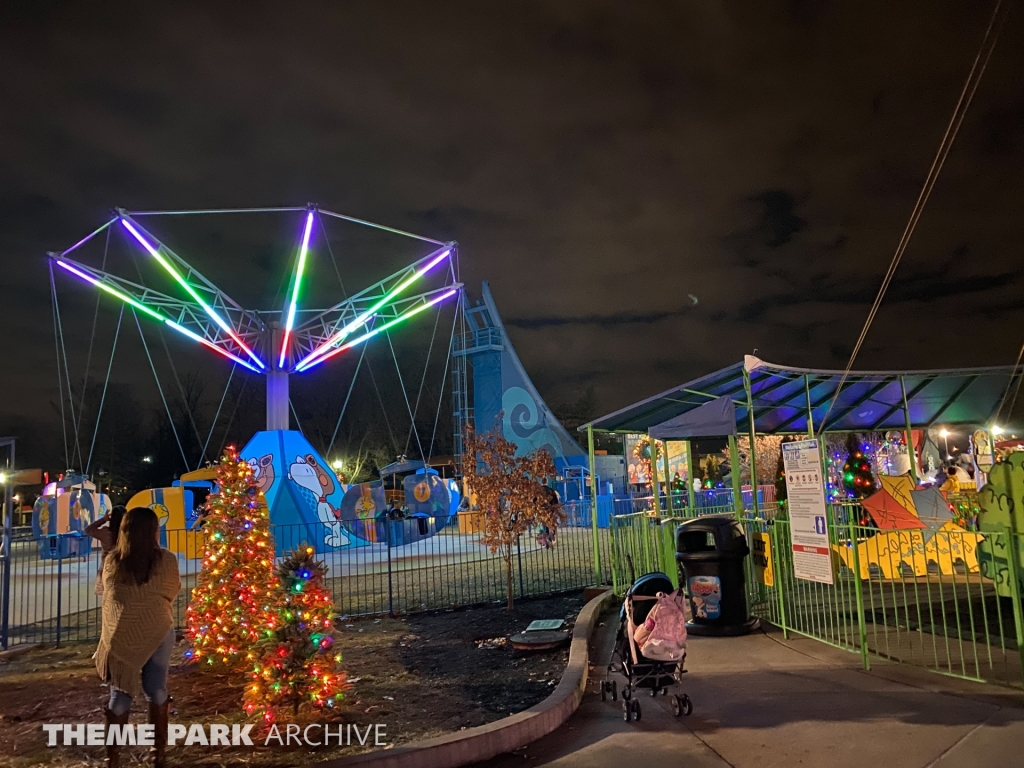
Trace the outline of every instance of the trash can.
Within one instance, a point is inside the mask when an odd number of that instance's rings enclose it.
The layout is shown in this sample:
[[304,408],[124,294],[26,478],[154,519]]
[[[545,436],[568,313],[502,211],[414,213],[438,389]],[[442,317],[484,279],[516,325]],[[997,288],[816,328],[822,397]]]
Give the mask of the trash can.
[[716,635],[721,636],[746,634],[758,626],[758,619],[748,617],[744,571],[744,559],[749,555],[749,547],[743,529],[732,515],[710,515],[683,522],[676,530],[676,558],[680,573],[680,580],[690,601],[691,621],[687,623],[687,630],[696,635]]

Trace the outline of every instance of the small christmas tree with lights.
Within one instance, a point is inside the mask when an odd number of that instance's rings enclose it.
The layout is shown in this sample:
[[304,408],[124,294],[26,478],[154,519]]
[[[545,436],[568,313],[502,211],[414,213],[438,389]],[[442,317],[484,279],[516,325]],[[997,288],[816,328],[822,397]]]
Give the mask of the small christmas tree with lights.
[[277,607],[278,589],[273,567],[274,545],[270,531],[269,514],[263,493],[257,488],[253,469],[246,460],[241,459],[233,446],[228,446],[217,466],[217,490],[208,497],[202,530],[205,535],[205,548],[202,566],[187,611],[187,637],[190,648],[185,654],[186,658],[240,671],[248,668],[251,646],[275,628],[279,621]]
[[345,671],[341,669],[341,653],[333,647],[332,626],[333,602],[323,582],[328,568],[315,558],[313,548],[303,545],[289,554],[277,568],[277,577],[282,596],[276,630],[261,641],[254,650],[255,660],[243,698],[244,709],[252,718],[261,717],[268,725],[287,710],[293,717],[305,712],[335,708],[348,686]]
[[847,457],[843,467],[843,485],[850,497],[858,499],[866,498],[875,492],[876,484],[870,463],[861,446],[857,435],[852,433],[848,436],[846,445]]

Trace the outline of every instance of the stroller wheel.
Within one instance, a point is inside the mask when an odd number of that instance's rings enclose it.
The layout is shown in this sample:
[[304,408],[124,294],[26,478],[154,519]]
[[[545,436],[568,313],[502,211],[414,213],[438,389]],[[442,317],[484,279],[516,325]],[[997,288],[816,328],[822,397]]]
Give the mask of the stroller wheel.
[[660,689],[663,696],[667,696],[668,694],[668,687]]
[[638,700],[633,700],[631,703],[631,708],[632,706],[634,720],[639,721],[641,720],[641,711],[640,704]]
[[623,700],[622,708],[623,710],[623,717],[625,722],[630,722],[632,714],[632,708],[630,704],[627,700]]
[[632,692],[631,688],[627,686],[627,687],[623,689],[622,693],[622,697],[623,701],[629,701],[632,697]]
[[601,698],[602,702],[607,701],[608,688],[608,684],[606,681],[602,681],[600,686],[601,692]]
[[672,709],[674,716],[678,717],[681,715],[689,716],[692,712],[692,701],[686,693],[681,696],[675,694],[672,698]]
[[671,702],[671,708],[673,716],[678,717],[682,714],[682,709],[680,697],[677,695],[673,695]]
[[617,700],[617,684],[614,680],[610,682],[611,697],[613,701]]

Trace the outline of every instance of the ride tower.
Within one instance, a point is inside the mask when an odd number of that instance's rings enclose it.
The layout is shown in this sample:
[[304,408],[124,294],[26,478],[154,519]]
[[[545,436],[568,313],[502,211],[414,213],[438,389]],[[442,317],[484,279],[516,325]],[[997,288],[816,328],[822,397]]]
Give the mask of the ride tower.
[[[300,432],[291,428],[290,376],[307,372],[461,293],[457,272],[457,246],[308,205],[303,207],[190,211],[157,211],[131,212],[119,208],[108,222],[64,252],[49,254],[51,273],[69,273],[121,301],[135,316],[161,323],[266,380],[266,429],[257,433],[240,452],[252,464],[278,534],[278,553],[303,541],[314,542],[321,552],[377,542],[374,520],[385,510],[382,490],[361,486],[344,487],[326,461]],[[299,213],[301,224],[285,305],[279,310],[245,309],[140,223],[145,216],[236,213]],[[326,309],[302,308],[304,280],[317,241],[316,232],[326,239],[321,217],[329,217],[409,237],[434,246],[429,253],[408,266]],[[108,238],[117,234],[128,239],[138,253],[154,260],[180,290],[176,297],[69,258],[70,254],[109,229]]]

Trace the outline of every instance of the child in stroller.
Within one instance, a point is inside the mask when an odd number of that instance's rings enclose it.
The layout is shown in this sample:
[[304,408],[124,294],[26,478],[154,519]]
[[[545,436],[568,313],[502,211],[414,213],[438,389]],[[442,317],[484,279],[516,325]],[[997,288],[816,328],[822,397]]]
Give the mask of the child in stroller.
[[678,661],[658,661],[644,657],[635,639],[637,628],[643,626],[660,593],[676,599],[672,582],[664,573],[649,573],[637,579],[627,592],[620,614],[620,622],[612,655],[601,689],[602,700],[618,698],[617,682],[611,678],[611,674],[620,673],[626,677],[626,687],[621,691],[625,721],[642,719],[640,705],[635,695],[638,689],[649,689],[652,697],[658,694],[667,695],[672,687],[671,708],[675,716],[692,714],[692,702],[687,694],[678,692],[684,672],[685,655]]

